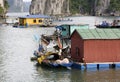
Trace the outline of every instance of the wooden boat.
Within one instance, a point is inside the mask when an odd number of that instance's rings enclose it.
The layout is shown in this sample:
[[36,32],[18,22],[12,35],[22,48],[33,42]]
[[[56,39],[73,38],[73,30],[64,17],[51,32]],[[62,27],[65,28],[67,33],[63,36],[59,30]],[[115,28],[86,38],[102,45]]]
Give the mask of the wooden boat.
[[95,25],[97,29],[98,28],[120,28],[120,20],[113,20],[113,22],[111,23],[105,22],[107,21],[102,21],[102,24]]
[[98,28],[120,28],[120,26],[105,26],[99,25],[95,25],[97,29]]
[[52,67],[57,68],[62,68],[60,67],[65,68],[69,68],[70,69],[73,63],[71,60],[70,62],[68,58],[66,58],[60,59],[59,55],[56,53],[47,52],[45,55],[39,56],[35,54],[33,55],[36,57],[32,57],[31,60],[36,60],[37,61],[37,65],[42,66]]
[[44,66],[54,67],[57,68],[55,67],[59,68],[57,67],[71,68],[71,67],[73,63],[73,62],[69,60],[70,59],[66,57],[68,57],[68,52],[70,47],[68,46],[64,48],[63,47],[61,43],[61,41],[59,37],[57,36],[56,38],[55,36],[56,42],[58,45],[53,45],[51,46],[50,44],[50,48],[52,48],[56,50],[51,50],[53,51],[46,49],[48,50],[44,50],[44,48],[43,48],[41,44],[42,44],[44,44],[48,47],[51,41],[51,40],[53,37],[52,38],[48,36],[41,35],[41,43],[40,45],[39,43],[39,47],[38,50],[34,52],[34,56],[36,57],[32,57],[31,60],[36,60],[37,61],[37,65]]
[[68,58],[65,58],[61,59],[59,55],[56,53],[47,52],[46,54],[40,57],[39,56],[37,60],[40,65],[44,65],[52,67],[70,67],[72,65],[72,61],[71,63]]
[[18,28],[19,27],[19,23],[17,21],[13,26],[14,28]]
[[70,67],[74,64],[73,63],[72,61],[68,63],[63,63],[59,64],[61,63],[56,63],[55,61],[51,60],[43,60],[41,64],[38,63],[38,65],[51,67],[56,68],[72,68]]

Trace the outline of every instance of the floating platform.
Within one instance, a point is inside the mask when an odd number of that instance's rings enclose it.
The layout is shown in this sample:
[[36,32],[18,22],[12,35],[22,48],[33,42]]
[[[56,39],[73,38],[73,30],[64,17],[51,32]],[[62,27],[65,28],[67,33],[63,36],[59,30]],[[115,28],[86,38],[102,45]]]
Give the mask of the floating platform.
[[98,63],[84,63],[74,62],[72,66],[72,68],[79,69],[98,69],[99,70],[101,68],[114,68],[112,69],[116,68],[120,68],[120,62],[112,62]]

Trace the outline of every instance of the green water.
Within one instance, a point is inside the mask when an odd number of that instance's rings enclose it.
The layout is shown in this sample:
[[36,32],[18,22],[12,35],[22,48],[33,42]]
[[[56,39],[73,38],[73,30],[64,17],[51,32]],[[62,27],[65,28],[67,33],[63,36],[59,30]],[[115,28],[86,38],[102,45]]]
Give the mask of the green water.
[[120,66],[117,66],[116,69],[110,69],[107,67],[101,67],[99,71],[95,68],[90,68],[86,70],[82,69],[70,69],[72,70],[64,69],[56,69],[45,67],[39,67],[35,66],[36,62],[34,62],[30,61],[30,57],[34,56],[33,55],[34,49],[35,51],[38,47],[38,44],[35,39],[34,35],[47,34],[52,34],[55,29],[53,28],[40,28],[36,27],[24,28],[14,28],[11,26],[1,26],[0,29],[0,82],[120,82]]

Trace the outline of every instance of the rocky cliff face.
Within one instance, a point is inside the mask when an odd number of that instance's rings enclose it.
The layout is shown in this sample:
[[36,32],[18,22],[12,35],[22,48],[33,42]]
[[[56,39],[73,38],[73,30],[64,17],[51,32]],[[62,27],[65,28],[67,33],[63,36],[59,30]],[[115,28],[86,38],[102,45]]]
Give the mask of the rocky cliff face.
[[[86,14],[87,12],[87,15],[98,15],[96,16],[101,15],[107,16],[111,15],[120,16],[119,12],[120,14],[120,1],[118,0],[79,0],[83,3],[80,3],[80,5],[82,9],[82,11],[81,11],[79,8],[80,12],[84,12],[83,14]],[[85,5],[86,4],[88,5]]]
[[5,13],[6,13],[8,8],[8,4],[6,0],[0,0],[0,19],[1,17],[4,18],[5,17]]
[[24,2],[23,6],[24,4],[23,9],[24,12],[29,12],[29,9],[31,2]]
[[0,3],[1,7],[4,7],[4,0],[0,0]]
[[32,0],[30,8],[30,14],[42,14],[53,15],[57,15],[68,14],[69,12],[69,0]]
[[97,0],[93,3],[95,4],[94,8],[95,12],[94,11],[95,15],[97,15],[107,14],[107,11],[110,4],[110,0]]
[[10,6],[8,11],[11,12],[22,12],[23,10],[23,0],[7,0],[9,4],[9,6]]
[[119,15],[120,11],[120,4],[119,0],[32,0],[30,8],[30,14],[41,14],[56,15],[66,14],[73,13],[75,14],[76,11],[77,14],[90,15],[109,15],[114,11],[115,11],[114,13],[115,15],[117,11],[118,15]]

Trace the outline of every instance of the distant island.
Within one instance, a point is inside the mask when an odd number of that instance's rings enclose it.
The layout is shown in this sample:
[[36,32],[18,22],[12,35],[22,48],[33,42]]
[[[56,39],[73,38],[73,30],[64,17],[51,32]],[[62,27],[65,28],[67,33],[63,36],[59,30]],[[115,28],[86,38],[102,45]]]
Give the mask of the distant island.
[[29,12],[29,7],[31,3],[32,2],[23,2],[23,0],[0,0],[0,17],[3,18],[4,18],[6,13],[9,12]]
[[31,3],[32,2],[25,2],[22,0],[7,0],[9,4],[9,7],[8,12],[29,12],[29,7]]

